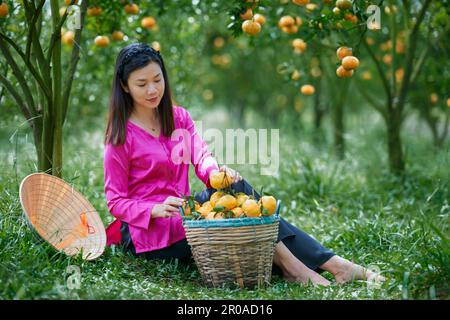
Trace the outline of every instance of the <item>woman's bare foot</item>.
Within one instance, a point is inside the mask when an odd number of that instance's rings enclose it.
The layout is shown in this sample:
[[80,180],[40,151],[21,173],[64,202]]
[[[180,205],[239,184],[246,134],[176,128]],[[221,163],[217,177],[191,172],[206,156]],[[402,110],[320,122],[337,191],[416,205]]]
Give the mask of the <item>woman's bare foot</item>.
[[293,255],[285,245],[280,241],[275,247],[274,259],[274,263],[279,266],[283,273],[283,277],[290,282],[297,282],[306,284],[311,283],[314,285],[320,285],[327,286],[331,283],[314,271],[310,269]]
[[328,286],[330,285],[330,281],[329,281],[314,271],[310,269],[306,270],[302,270],[299,272],[291,273],[283,272],[283,275],[287,282],[296,282],[306,284],[310,284],[310,283],[316,286],[319,285],[324,286]]
[[337,283],[344,283],[355,280],[368,280],[378,282],[382,282],[386,280],[386,278],[377,273],[365,268],[339,256],[335,255],[327,261],[327,262],[320,266],[321,269],[331,272],[335,278]]

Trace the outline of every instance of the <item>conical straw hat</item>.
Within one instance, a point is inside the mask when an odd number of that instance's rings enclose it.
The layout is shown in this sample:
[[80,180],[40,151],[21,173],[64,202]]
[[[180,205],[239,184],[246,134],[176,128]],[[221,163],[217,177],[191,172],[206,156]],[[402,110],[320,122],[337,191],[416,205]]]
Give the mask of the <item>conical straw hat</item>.
[[22,208],[28,221],[40,235],[44,239],[59,251],[62,251],[69,256],[78,255],[82,250],[82,258],[88,260],[92,260],[98,257],[103,253],[106,243],[106,235],[104,226],[98,214],[95,209],[88,200],[70,185],[60,178],[44,173],[34,173],[24,178],[21,183],[19,191]]

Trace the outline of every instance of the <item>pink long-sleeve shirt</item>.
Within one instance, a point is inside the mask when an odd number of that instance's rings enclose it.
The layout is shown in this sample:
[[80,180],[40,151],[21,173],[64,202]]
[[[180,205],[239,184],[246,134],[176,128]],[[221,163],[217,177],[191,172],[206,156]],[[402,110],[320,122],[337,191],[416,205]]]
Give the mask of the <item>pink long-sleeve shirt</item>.
[[161,133],[159,137],[155,137],[129,119],[127,125],[126,140],[124,144],[114,146],[110,144],[105,145],[104,156],[104,169],[105,195],[110,213],[117,219],[113,224],[122,221],[128,223],[131,238],[137,253],[151,251],[167,247],[185,237],[181,216],[166,218],[152,218],[152,209],[157,204],[162,204],[168,196],[180,197],[180,194],[189,195],[190,191],[188,177],[189,165],[193,164],[197,177],[209,188],[209,175],[211,171],[219,168],[217,163],[196,131],[194,123],[188,111],[181,107],[173,106],[175,130],[171,137],[166,137]]

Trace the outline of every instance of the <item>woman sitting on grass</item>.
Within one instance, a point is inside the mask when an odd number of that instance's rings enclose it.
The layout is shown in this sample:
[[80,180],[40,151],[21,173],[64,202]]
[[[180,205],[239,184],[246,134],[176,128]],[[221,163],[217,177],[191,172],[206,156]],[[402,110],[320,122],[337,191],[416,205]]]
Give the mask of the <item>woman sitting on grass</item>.
[[[184,200],[179,196],[190,194],[188,179],[189,163],[181,161],[182,155],[173,149],[180,144],[179,139],[173,140],[171,136],[175,129],[185,129],[188,135],[183,143],[187,143],[192,151],[190,161],[194,166],[196,175],[210,189],[209,176],[216,171],[225,171],[233,177],[235,184],[240,184],[249,191],[251,188],[236,171],[224,166],[220,167],[208,151],[205,143],[196,132],[194,123],[186,109],[172,104],[169,82],[163,60],[159,52],[143,43],[129,45],[121,50],[117,58],[110,100],[109,115],[105,138],[104,164],[105,194],[109,211],[116,219],[107,229],[108,245],[121,244],[134,255],[148,259],[158,259],[187,261],[193,258],[186,237],[179,210]],[[281,218],[277,243],[275,247],[273,273],[280,274],[289,281],[327,285],[331,283],[319,274],[324,270],[332,273],[338,283],[342,283],[355,279],[367,279],[371,276],[381,277],[333,253],[308,235]]]

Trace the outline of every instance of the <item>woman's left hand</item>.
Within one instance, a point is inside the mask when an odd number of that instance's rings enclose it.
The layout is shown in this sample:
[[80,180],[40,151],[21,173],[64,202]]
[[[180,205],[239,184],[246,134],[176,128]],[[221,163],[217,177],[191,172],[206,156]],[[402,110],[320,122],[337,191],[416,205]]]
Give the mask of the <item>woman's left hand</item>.
[[233,178],[233,183],[235,183],[243,179],[241,175],[236,171],[224,165],[219,168],[220,173],[221,172],[227,172],[225,173]]

